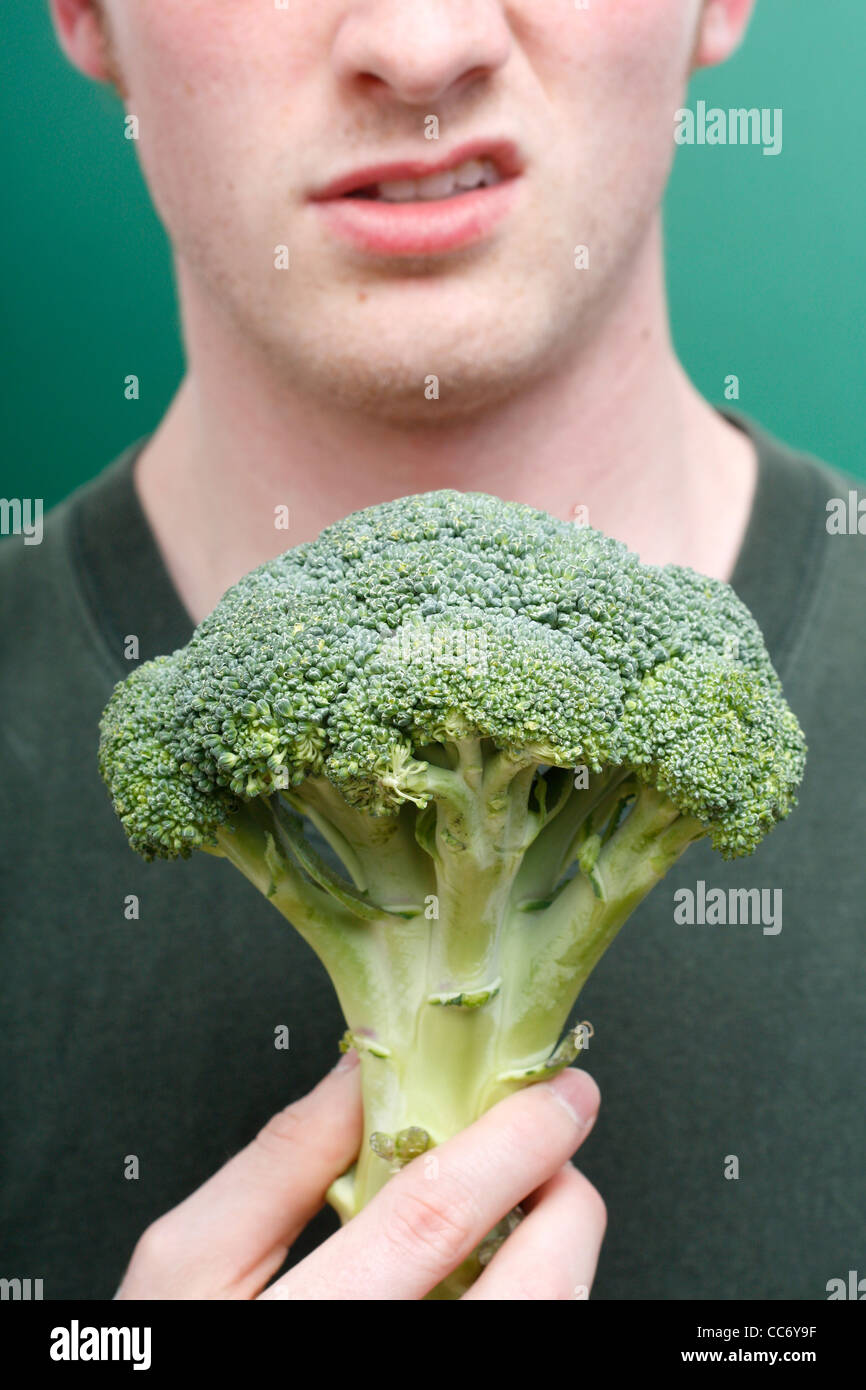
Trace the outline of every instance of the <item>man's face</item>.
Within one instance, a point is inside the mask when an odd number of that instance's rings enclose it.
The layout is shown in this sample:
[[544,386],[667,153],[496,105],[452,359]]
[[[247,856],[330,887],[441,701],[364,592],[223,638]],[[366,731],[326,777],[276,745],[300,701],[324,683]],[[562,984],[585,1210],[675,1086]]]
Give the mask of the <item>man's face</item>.
[[[683,103],[702,0],[593,0],[585,10],[570,0],[289,0],[284,9],[261,0],[105,0],[127,111],[140,119],[138,152],[152,195],[173,245],[186,300],[197,317],[214,309],[295,388],[387,418],[439,422],[499,401],[542,374],[566,370],[626,285],[653,223],[673,152],[674,111]],[[441,183],[419,184],[411,175],[429,166],[444,172]],[[429,400],[429,377],[438,377],[439,400]],[[288,247],[289,269],[278,268],[282,246]]]

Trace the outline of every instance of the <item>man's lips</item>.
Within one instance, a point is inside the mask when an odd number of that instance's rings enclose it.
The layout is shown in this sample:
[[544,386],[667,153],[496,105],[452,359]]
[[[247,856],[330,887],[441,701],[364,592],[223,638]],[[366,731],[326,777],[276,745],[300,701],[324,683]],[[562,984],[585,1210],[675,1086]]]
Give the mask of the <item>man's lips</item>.
[[[488,237],[513,204],[524,163],[513,143],[506,141],[478,140],[464,144],[436,161],[414,159],[371,165],[338,177],[312,195],[310,201],[332,234],[369,254],[388,257],[432,256],[460,249]],[[465,189],[455,185],[458,178],[482,185]],[[448,189],[447,196],[441,196],[441,187]],[[448,173],[456,170],[449,184]]]
[[523,171],[523,162],[514,143],[506,140],[488,140],[478,139],[464,144],[437,160],[412,159],[372,165],[343,174],[312,194],[312,202],[324,202],[351,195],[381,183],[421,179],[455,169],[471,160],[489,161],[495,166],[502,182],[518,176]]

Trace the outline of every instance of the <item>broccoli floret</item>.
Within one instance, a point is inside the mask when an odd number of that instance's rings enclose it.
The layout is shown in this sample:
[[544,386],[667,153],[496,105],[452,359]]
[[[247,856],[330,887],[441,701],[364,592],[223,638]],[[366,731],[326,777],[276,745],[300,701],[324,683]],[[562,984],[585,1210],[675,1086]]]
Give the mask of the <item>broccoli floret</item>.
[[[344,1218],[361,1209],[404,1155],[445,1140],[510,1091],[568,1064],[577,1048],[559,1036],[588,973],[627,917],[690,844],[705,835],[725,858],[748,854],[792,807],[804,767],[805,744],[754,620],[730,587],[683,568],[646,566],[621,543],[528,506],[446,489],[357,512],[248,575],[229,590],[184,648],[143,665],[116,687],[101,721],[100,769],[131,844],[145,859],[187,857],[197,848],[231,860],[302,933],[331,973],[348,1025],[347,1041],[361,1050],[366,1132],[362,1156],[330,1196]],[[305,820],[313,823],[345,868],[345,879],[323,861],[305,835]]]

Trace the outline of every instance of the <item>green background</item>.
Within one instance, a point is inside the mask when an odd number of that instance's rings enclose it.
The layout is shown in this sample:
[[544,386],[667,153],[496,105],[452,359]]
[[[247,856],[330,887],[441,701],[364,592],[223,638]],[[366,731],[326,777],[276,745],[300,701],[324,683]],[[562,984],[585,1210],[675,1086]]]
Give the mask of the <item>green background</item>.
[[[738,408],[790,441],[866,479],[860,408],[866,299],[863,271],[866,115],[862,69],[866,16],[863,0],[760,0],[746,45],[728,66],[696,75],[687,104],[784,108],[784,148],[779,158],[764,157],[759,147],[684,147],[679,150],[666,208],[669,278],[674,332],[682,360],[705,396],[721,403],[727,374],[741,378]],[[131,143],[123,138],[122,107],[110,91],[77,75],[56,44],[45,2],[4,6],[0,127],[5,158],[6,214],[0,225],[5,276],[3,389],[0,393],[3,496],[42,496],[47,507],[109,462],[128,442],[154,429],[180,377],[183,363],[167,240],[149,202]],[[125,401],[122,380],[131,371],[141,378],[141,400]]]

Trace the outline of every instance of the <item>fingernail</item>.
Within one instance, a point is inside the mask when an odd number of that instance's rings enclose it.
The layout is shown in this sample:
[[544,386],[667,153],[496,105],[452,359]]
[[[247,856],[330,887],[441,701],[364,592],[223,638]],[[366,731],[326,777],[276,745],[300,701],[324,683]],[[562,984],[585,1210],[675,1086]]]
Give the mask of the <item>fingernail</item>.
[[565,1108],[575,1123],[581,1128],[586,1128],[595,1117],[600,1097],[597,1085],[587,1073],[571,1067],[565,1069],[549,1082],[545,1083],[558,1102]]
[[333,1069],[334,1072],[344,1072],[352,1070],[359,1064],[360,1058],[358,1052],[354,1049],[349,1049],[340,1059]]

